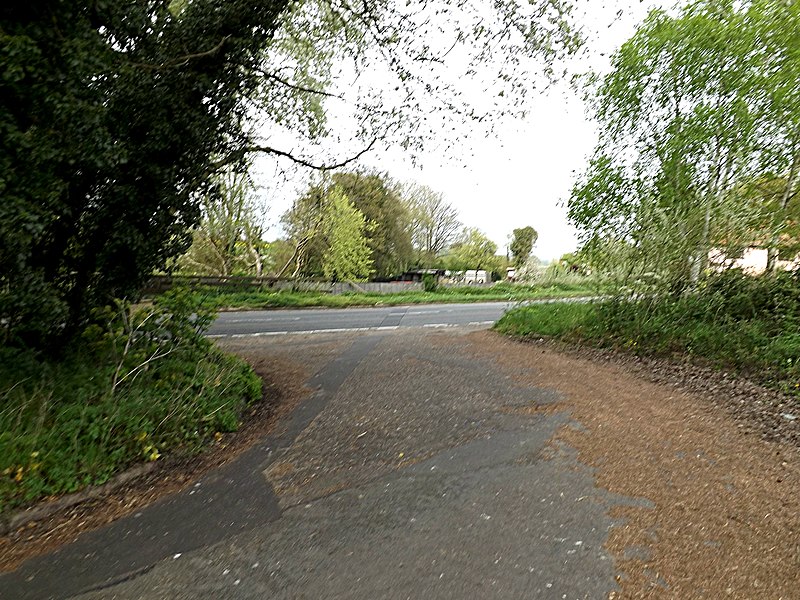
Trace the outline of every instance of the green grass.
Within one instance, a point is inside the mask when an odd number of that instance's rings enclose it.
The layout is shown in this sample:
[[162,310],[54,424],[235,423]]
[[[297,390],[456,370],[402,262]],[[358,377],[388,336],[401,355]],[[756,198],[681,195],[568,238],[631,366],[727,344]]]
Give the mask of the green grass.
[[758,278],[727,274],[710,280],[697,292],[675,298],[666,296],[644,301],[616,300],[590,304],[553,304],[525,307],[508,312],[496,325],[496,331],[516,337],[546,336],[598,346],[611,347],[643,355],[688,357],[696,362],[741,373],[790,393],[800,391],[800,288],[797,276],[786,275]]
[[528,306],[515,309],[508,312],[496,323],[495,329],[504,334],[519,337],[535,337],[542,336],[564,338],[578,338],[593,321],[595,308],[594,304],[574,303],[551,303]]
[[246,363],[213,347],[195,331],[184,328],[195,323],[175,316],[173,308],[154,310],[155,318],[137,320],[133,337],[117,328],[90,327],[75,349],[58,360],[46,359],[27,349],[0,347],[0,514],[50,496],[76,491],[88,485],[101,484],[132,464],[156,460],[166,453],[195,453],[213,440],[216,433],[236,430],[244,407],[261,398],[261,380]]
[[386,306],[406,304],[445,303],[463,303],[493,301],[519,301],[528,299],[565,298],[596,294],[596,290],[580,285],[555,285],[547,287],[517,286],[499,284],[490,288],[467,287],[451,288],[443,288],[434,292],[414,291],[396,294],[352,293],[336,295],[318,292],[271,291],[251,292],[224,292],[212,289],[198,289],[193,293],[203,306],[209,310],[325,307],[338,308],[360,306]]

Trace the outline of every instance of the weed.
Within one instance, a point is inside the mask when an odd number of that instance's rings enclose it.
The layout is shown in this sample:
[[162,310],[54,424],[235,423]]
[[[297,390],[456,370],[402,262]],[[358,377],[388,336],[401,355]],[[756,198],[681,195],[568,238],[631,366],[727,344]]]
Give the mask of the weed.
[[176,290],[159,299],[151,310],[133,314],[122,304],[98,312],[95,323],[85,330],[82,343],[57,363],[24,349],[0,348],[0,513],[47,496],[75,491],[88,485],[105,483],[114,474],[136,462],[158,460],[165,452],[196,452],[218,432],[236,429],[243,406],[261,396],[261,381],[245,363],[214,348],[201,334],[211,321],[211,315],[198,309],[188,291]]

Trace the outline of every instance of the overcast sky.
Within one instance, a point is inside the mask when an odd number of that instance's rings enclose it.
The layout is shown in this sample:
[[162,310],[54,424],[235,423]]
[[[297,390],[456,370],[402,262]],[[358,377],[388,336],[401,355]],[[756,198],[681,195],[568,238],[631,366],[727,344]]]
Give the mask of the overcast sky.
[[[568,196],[576,173],[582,170],[596,142],[595,127],[585,113],[583,102],[567,83],[561,83],[531,101],[532,110],[526,120],[501,123],[495,138],[465,137],[463,152],[454,149],[450,157],[442,156],[439,151],[421,155],[415,168],[399,149],[372,153],[361,160],[360,165],[388,172],[395,180],[414,180],[443,193],[446,199],[457,207],[465,225],[479,228],[498,244],[499,252],[504,253],[510,233],[514,228],[532,225],[540,234],[533,254],[544,260],[551,260],[575,249],[577,242],[574,230],[567,223],[563,202]],[[581,69],[608,70],[608,56],[633,33],[635,25],[645,17],[651,7],[671,7],[672,1],[609,0],[603,3],[592,0],[578,0],[580,7],[578,19],[591,35],[589,56],[582,59]],[[278,220],[302,188],[308,174],[281,186],[281,192],[269,187],[269,239],[282,235]],[[257,164],[257,180],[274,179],[275,167],[263,160]]]

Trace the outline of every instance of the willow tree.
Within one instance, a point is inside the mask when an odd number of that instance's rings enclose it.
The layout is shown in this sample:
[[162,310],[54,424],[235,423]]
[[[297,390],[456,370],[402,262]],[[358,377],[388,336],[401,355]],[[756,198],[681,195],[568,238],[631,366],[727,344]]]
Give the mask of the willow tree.
[[574,189],[568,204],[569,218],[577,225],[585,246],[608,247],[608,240],[620,240],[630,249],[628,267],[624,272],[628,283],[648,279],[680,290],[696,281],[706,267],[710,246],[740,247],[763,239],[761,208],[750,201],[748,186],[762,176],[771,163],[776,171],[787,170],[791,181],[794,148],[790,142],[800,110],[796,86],[788,80],[798,67],[793,62],[787,76],[781,69],[797,59],[797,6],[774,0],[746,4],[709,0],[692,4],[673,17],[663,11],[653,11],[613,57],[611,72],[601,80],[595,94],[595,113],[601,133],[595,155]]

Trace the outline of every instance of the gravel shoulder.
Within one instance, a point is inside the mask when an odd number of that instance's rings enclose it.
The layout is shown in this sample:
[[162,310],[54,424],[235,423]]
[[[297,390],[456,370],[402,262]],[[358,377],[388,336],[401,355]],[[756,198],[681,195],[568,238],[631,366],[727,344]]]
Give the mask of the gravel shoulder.
[[797,574],[800,567],[800,468],[793,421],[775,423],[777,414],[787,411],[781,396],[763,388],[702,369],[660,361],[642,361],[624,356],[587,350],[571,351],[547,342],[521,343],[486,332],[469,338],[473,354],[482,357],[493,356],[496,365],[519,381],[549,387],[562,393],[560,404],[583,428],[563,428],[555,439],[576,449],[581,462],[595,469],[598,486],[617,494],[649,499],[652,507],[618,507],[612,512],[625,523],[612,529],[607,545],[620,570],[621,597],[708,598],[791,598],[797,595]]

